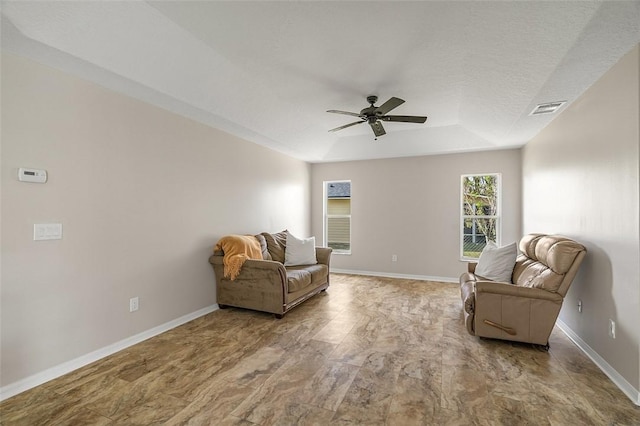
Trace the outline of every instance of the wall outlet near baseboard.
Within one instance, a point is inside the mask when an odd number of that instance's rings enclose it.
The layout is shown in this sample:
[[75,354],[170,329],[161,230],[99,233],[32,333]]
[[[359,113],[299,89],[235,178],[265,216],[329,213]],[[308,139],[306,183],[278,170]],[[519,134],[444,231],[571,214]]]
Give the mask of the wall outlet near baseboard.
[[582,313],[583,303],[582,305],[582,300],[578,299],[577,308],[579,313]]
[[137,297],[135,297],[130,299],[130,306],[129,304],[130,312],[132,312],[137,311],[139,308],[139,298]]
[[398,255],[394,254],[392,256],[392,262],[397,262],[397,256]]
[[609,320],[609,336],[614,339],[616,338],[616,325],[614,320],[610,319]]

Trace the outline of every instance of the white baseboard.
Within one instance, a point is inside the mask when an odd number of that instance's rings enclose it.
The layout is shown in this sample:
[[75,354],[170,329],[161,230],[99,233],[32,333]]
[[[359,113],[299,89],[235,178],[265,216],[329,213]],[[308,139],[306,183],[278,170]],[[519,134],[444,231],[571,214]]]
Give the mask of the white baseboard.
[[593,349],[585,342],[565,323],[558,319],[557,324],[558,328],[568,337],[610,378],[615,385],[619,387],[622,392],[629,397],[634,404],[640,406],[640,390],[636,389]]
[[429,276],[419,275],[401,274],[385,272],[366,271],[354,270],[338,269],[332,268],[330,272],[337,273],[370,276],[393,278],[408,279],[426,281],[448,282],[455,283],[459,282],[459,278],[443,277]]
[[112,344],[87,354],[61,364],[0,388],[0,401],[4,400],[27,390],[33,388],[91,363],[122,350],[202,316],[219,309],[218,305],[215,304],[183,316],[158,326]]

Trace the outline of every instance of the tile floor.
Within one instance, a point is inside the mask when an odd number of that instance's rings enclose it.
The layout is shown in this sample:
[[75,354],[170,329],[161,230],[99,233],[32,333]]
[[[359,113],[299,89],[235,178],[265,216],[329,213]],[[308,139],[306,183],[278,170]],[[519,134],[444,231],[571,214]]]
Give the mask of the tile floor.
[[634,405],[562,332],[554,329],[549,353],[529,345],[481,339],[468,335],[463,326],[458,286],[454,284],[333,274],[331,287],[278,320],[271,315],[239,309],[219,310],[0,403],[0,424],[5,425],[255,425],[321,425],[334,424],[409,425],[640,425],[640,408]]

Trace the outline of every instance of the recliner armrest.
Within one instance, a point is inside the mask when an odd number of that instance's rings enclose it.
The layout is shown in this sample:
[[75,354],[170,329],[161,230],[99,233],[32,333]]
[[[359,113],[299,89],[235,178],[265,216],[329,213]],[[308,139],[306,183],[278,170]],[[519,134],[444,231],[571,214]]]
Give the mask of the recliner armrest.
[[555,302],[562,303],[563,297],[557,293],[538,288],[532,288],[519,286],[507,283],[488,281],[477,281],[475,284],[475,292],[478,297],[482,293],[488,293],[512,296],[536,299],[547,300]]
[[474,281],[469,281],[461,284],[461,296],[463,303],[464,311],[469,314],[473,314],[475,309],[475,296]]

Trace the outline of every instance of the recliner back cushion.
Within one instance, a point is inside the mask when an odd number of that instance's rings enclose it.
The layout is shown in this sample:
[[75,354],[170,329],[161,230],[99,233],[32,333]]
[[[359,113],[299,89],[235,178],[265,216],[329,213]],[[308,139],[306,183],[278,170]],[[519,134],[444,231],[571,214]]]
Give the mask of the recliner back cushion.
[[520,271],[516,284],[524,287],[541,288],[553,292],[557,291],[561,283],[564,276],[563,274],[557,274],[545,265],[540,262],[530,262],[524,269]]
[[530,259],[537,260],[535,253],[535,248],[539,240],[543,235],[541,234],[529,234],[522,237],[519,243],[519,248],[520,252]]
[[528,236],[522,239],[520,245],[526,249],[522,250],[528,257],[541,262],[552,269],[559,274],[565,274],[570,268],[578,254],[585,249],[582,245],[563,237],[557,236],[539,236],[538,238],[528,241],[524,241]]
[[559,274],[565,274],[569,270],[577,256],[584,248],[573,242],[568,240],[566,241],[559,241],[550,246],[549,247],[546,253],[546,263],[553,271]]
[[522,253],[517,259],[513,276],[515,284],[526,287],[542,288],[548,291],[557,292],[565,275],[573,264],[579,253],[585,250],[583,246],[564,237],[535,234],[531,234],[523,237],[520,242],[520,249]]

